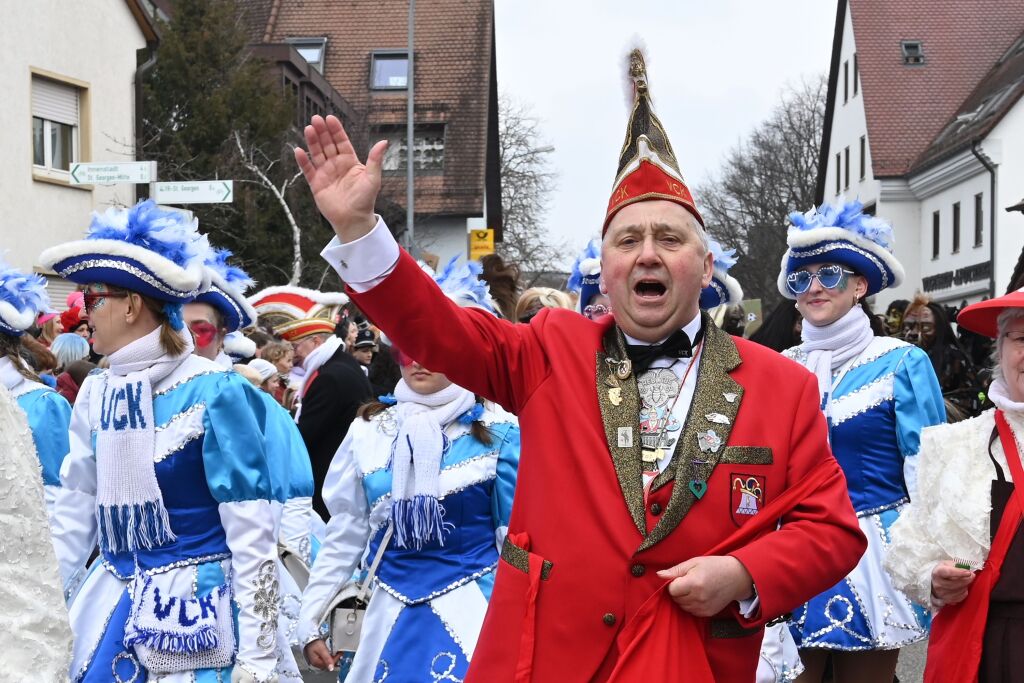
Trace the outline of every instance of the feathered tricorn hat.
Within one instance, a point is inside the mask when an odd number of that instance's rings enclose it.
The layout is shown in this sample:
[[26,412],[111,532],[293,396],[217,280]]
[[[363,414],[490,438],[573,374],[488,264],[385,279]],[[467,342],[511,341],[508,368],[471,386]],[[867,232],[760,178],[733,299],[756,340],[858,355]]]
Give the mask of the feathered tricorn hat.
[[743,298],[743,292],[739,282],[727,272],[736,264],[735,249],[725,250],[714,238],[708,238],[709,248],[714,257],[714,262],[711,283],[701,291],[699,306],[703,309],[709,309],[722,305],[731,305],[740,303]]
[[567,285],[568,291],[579,293],[577,306],[580,313],[588,305],[593,298],[600,294],[601,258],[600,241],[595,238],[590,241],[585,248],[575,259]]
[[793,299],[797,298],[787,286],[787,275],[807,265],[818,263],[834,263],[846,266],[867,280],[867,296],[872,295],[884,289],[900,285],[904,278],[904,269],[893,253],[893,228],[883,220],[863,213],[863,204],[858,200],[847,202],[841,201],[834,204],[824,204],[805,213],[793,212],[789,215],[790,227],[787,234],[787,249],[783,256],[777,284],[781,295]]
[[25,330],[31,327],[39,313],[49,311],[50,307],[44,278],[35,274],[25,274],[0,261],[0,333],[16,337],[22,335]]
[[219,310],[224,317],[227,330],[231,332],[248,327],[256,321],[257,313],[244,296],[245,291],[255,284],[244,270],[227,262],[233,253],[225,249],[212,249],[205,262],[205,267],[210,280],[210,287],[196,297],[195,301],[208,304]]
[[451,258],[441,273],[433,277],[446,296],[461,306],[471,308],[479,308],[497,317],[497,305],[491,296],[488,283],[481,278],[482,266],[476,261],[460,262],[460,258],[457,254]]
[[664,127],[653,111],[644,57],[641,49],[633,49],[629,54],[627,72],[633,90],[632,107],[625,139],[620,155],[617,174],[602,231],[606,231],[609,223],[616,212],[627,205],[645,200],[662,199],[678,203],[691,212],[703,227],[704,222],[694,203],[691,193],[684,180]]
[[146,200],[129,209],[111,208],[103,213],[94,213],[86,239],[69,242],[45,250],[40,256],[41,263],[66,279],[79,284],[103,283],[121,287],[168,303],[179,304],[192,300],[209,282],[203,267],[203,259],[209,251],[208,239],[197,232],[197,221],[186,219],[182,213],[161,208],[151,200]]

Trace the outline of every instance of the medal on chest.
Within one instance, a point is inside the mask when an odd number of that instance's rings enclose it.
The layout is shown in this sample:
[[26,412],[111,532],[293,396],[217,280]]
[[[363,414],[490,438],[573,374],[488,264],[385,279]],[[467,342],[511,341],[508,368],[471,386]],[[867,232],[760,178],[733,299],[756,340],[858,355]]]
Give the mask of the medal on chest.
[[673,409],[681,391],[682,384],[670,368],[656,368],[648,371],[638,378],[638,391],[641,401],[639,420],[641,436],[641,458],[645,472],[659,470],[658,464],[670,451],[675,439],[671,438],[681,429],[681,424],[673,414]]

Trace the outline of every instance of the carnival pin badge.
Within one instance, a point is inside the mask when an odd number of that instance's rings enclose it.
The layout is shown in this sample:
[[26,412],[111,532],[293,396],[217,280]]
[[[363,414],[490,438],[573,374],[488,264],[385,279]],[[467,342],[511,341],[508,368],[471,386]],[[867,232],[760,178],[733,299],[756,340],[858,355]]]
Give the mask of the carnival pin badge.
[[702,452],[717,453],[722,444],[722,439],[712,428],[706,431],[697,433],[698,446]]

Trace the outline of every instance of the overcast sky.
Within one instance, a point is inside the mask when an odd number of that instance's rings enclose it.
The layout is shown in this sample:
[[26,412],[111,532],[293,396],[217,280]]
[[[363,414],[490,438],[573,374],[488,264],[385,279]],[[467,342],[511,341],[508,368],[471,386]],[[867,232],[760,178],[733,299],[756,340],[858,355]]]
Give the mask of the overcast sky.
[[656,111],[665,126],[690,189],[715,173],[725,153],[768,115],[786,84],[828,72],[837,3],[827,0],[616,0],[495,0],[498,82],[500,91],[529,106],[540,120],[547,142],[556,147],[551,157],[560,177],[545,222],[551,237],[571,245],[570,261],[590,237],[599,235],[626,126],[625,55],[638,41],[645,47],[650,85]]

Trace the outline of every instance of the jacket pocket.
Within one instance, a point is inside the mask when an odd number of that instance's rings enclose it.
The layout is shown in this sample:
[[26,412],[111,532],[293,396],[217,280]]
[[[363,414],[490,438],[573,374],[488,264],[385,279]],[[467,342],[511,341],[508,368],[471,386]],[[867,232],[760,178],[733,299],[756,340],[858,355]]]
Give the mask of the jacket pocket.
[[[501,559],[514,568],[529,576],[531,569],[531,558],[533,558],[533,565],[540,561],[540,579],[547,581],[554,564],[529,551],[529,543],[527,534],[510,534],[505,540],[502,548]],[[514,536],[523,545],[518,545],[513,539]]]
[[747,464],[748,465],[769,465],[773,464],[773,452],[771,447],[745,446],[728,446],[725,449],[719,463]]

